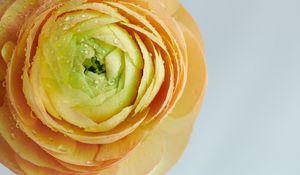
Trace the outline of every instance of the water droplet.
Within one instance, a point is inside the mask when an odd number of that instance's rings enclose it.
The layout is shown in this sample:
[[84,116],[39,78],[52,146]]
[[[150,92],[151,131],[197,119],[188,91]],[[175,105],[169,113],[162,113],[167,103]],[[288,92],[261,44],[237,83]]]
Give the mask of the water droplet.
[[3,81],[2,84],[3,87],[6,87],[6,81]]
[[115,84],[115,80],[114,79],[110,79],[108,82],[108,86],[109,84],[110,86]]
[[83,14],[80,16],[83,18],[87,17],[87,15]]
[[34,129],[32,130],[31,131],[33,135],[37,135],[36,129],[35,131]]
[[102,54],[106,54],[106,51],[104,50],[102,50]]
[[64,31],[68,30],[69,28],[68,24],[67,26],[66,24],[63,28]]
[[18,121],[15,126],[17,127],[15,128],[20,128],[20,125]]
[[71,18],[68,16],[63,20],[68,21],[70,21]]
[[67,152],[67,150],[64,145],[60,145],[56,148],[60,151],[63,152]]
[[88,55],[90,53],[88,52],[90,51],[86,50],[85,49],[84,54]]
[[70,129],[66,132],[68,133],[72,133],[70,134],[74,133],[74,130]]
[[115,40],[114,38],[114,43],[117,44],[121,43],[120,42],[120,41],[117,37]]
[[14,133],[11,133],[10,135],[12,139],[15,139],[16,137]]
[[88,165],[92,165],[93,163],[93,161],[87,161],[86,164]]

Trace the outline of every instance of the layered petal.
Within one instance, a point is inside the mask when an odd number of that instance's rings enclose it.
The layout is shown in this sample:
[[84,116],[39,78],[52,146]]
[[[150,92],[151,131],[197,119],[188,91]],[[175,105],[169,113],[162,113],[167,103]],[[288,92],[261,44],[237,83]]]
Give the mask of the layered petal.
[[177,0],[127,0],[123,1],[97,0],[14,0],[0,1],[0,53],[0,151],[5,153],[0,155],[0,161],[17,174],[44,175],[85,175],[164,174],[179,158],[186,146],[203,98],[206,81],[206,73],[203,46],[197,26],[192,18]]

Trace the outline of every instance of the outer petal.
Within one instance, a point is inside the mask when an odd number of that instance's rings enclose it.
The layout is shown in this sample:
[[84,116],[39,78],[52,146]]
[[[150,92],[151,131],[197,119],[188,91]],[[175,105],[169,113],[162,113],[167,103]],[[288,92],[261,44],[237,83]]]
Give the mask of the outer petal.
[[200,38],[194,36],[185,26],[181,25],[185,38],[187,44],[189,61],[188,77],[186,86],[181,98],[176,105],[174,109],[165,120],[161,123],[157,129],[161,132],[164,137],[166,147],[163,158],[158,167],[149,174],[156,175],[165,174],[168,169],[177,161],[183,152],[188,142],[198,113],[203,99],[206,85],[207,77],[202,46],[199,40]]
[[[199,28],[196,22],[193,18],[182,5],[180,5],[176,12],[173,15],[173,16],[176,20],[176,21],[181,23],[187,28],[194,34],[196,38],[199,38],[200,43],[203,48],[203,43]],[[202,51],[203,53],[203,50]]]
[[14,157],[15,153],[3,138],[0,135],[0,153],[1,151],[0,158],[0,163],[4,164],[7,167],[14,172],[19,174],[22,175],[24,174],[16,162]]
[[[181,98],[172,112],[162,122],[156,129],[154,137],[163,137],[165,147],[162,158],[159,164],[151,171],[150,175],[162,175],[166,173],[170,168],[179,158],[183,152],[189,140],[196,117],[199,111],[200,105],[203,99],[207,78],[203,52],[201,43],[198,37],[195,37],[185,26],[181,25],[188,47],[189,69],[188,74],[188,78],[187,82],[186,87]],[[148,168],[152,166],[152,161],[143,166],[148,167]],[[153,145],[157,144],[158,140],[153,138],[152,142]],[[141,147],[147,147],[142,144]],[[144,155],[140,155],[141,157]]]
[[122,162],[121,168],[117,174],[118,175],[143,175],[147,174],[152,171],[155,167],[160,161],[164,152],[164,141],[162,136],[161,138],[161,133],[157,132],[152,132],[151,134],[144,139],[140,146],[136,148],[134,152],[132,152],[124,162]]
[[[178,0],[149,0],[150,4],[158,4],[162,6],[170,15],[174,14],[177,10],[179,8],[180,4]],[[150,7],[151,9],[151,6]]]

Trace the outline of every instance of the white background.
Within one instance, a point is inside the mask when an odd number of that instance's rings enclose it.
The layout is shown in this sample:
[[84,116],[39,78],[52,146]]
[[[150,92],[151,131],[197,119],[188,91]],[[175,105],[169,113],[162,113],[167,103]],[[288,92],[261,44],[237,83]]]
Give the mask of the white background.
[[300,169],[300,0],[182,0],[182,2],[197,20],[201,27],[206,46],[206,56],[208,71],[209,83],[204,106],[197,122],[190,145],[183,158],[169,174],[174,175],[300,175]]
[[[197,20],[201,27],[206,47],[206,56],[209,78],[209,83],[204,105],[198,120],[189,146],[183,157],[168,175],[300,175],[300,169],[300,77],[300,0],[180,0]],[[5,169],[0,167],[1,175],[10,175]]]

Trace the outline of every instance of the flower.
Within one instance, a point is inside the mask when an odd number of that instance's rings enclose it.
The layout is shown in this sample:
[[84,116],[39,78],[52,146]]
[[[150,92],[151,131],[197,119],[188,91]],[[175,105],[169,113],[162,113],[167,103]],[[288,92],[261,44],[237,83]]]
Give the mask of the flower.
[[188,141],[203,98],[206,81],[206,71],[204,61],[203,46],[198,28],[194,21],[177,0],[25,0],[7,0],[1,3],[0,40],[1,55],[0,64],[0,123],[0,162],[18,174],[67,175],[122,175],[165,174],[181,155]]

